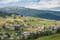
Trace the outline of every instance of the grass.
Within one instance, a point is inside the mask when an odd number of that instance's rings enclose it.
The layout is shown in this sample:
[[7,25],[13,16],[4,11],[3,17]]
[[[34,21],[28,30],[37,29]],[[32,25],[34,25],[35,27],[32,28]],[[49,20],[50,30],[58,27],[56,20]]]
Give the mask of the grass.
[[[14,16],[7,16],[6,18],[2,18],[2,17],[0,17],[0,26],[3,25],[4,23],[7,23],[7,26],[6,27],[11,27],[11,26],[14,26],[11,23],[15,23],[15,25],[21,25],[21,24],[29,24],[30,26],[28,29],[24,29],[23,31],[25,31],[29,29],[29,30],[33,31],[36,30],[36,29],[31,28],[31,26],[35,26],[35,25],[42,25],[45,24],[47,26],[48,25],[54,24],[57,23],[57,24],[60,24],[60,21],[56,21],[56,20],[48,20],[49,19],[37,18],[38,17],[24,16],[22,17],[17,15],[15,16],[15,19]],[[16,21],[16,22],[15,21]],[[7,22],[8,22],[8,23]]]
[[46,36],[35,39],[36,40],[60,40],[60,34],[53,34],[55,35]]
[[[44,24],[48,25],[53,24],[55,23],[60,24],[60,21],[52,20],[51,20],[40,18],[28,16],[27,17],[23,16],[25,17],[15,16],[15,19],[14,16],[7,16],[6,18],[2,18],[1,16],[0,21],[0,23],[3,23],[7,21],[14,22],[14,20],[18,21],[18,22],[22,21],[23,23],[32,25],[36,25],[40,24],[40,25]],[[23,21],[27,20],[26,21],[26,22]],[[32,20],[32,21],[31,22],[31,20]]]

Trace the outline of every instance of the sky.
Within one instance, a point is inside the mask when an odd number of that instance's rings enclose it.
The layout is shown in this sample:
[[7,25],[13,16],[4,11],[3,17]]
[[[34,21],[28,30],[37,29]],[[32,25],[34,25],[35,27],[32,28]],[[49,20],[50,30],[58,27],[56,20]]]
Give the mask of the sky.
[[[51,8],[52,9],[57,8],[55,7],[60,7],[60,0],[0,0],[0,7],[5,7],[9,6],[7,7],[12,6],[20,6],[28,8],[39,9],[50,9]],[[55,10],[56,10],[57,9],[55,9]]]

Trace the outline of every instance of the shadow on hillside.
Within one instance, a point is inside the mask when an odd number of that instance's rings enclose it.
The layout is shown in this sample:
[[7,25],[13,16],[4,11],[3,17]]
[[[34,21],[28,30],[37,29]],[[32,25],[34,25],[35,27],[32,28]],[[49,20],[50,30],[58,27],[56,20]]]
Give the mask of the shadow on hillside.
[[47,14],[41,14],[36,16],[38,17],[51,20],[60,20],[60,16],[57,16],[53,14],[45,13]]

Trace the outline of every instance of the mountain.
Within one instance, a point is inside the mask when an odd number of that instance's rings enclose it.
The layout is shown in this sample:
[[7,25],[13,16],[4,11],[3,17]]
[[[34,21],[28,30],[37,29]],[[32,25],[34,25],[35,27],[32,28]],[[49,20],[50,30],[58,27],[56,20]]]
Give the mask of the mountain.
[[53,8],[49,8],[51,9],[49,10],[60,11],[60,7],[55,7]]
[[4,8],[0,8],[0,11],[6,13],[10,14],[11,13],[15,13],[20,15],[31,16],[44,18],[54,20],[60,20],[60,12],[59,11],[55,11],[45,10],[39,10],[27,8],[21,7],[6,7]]

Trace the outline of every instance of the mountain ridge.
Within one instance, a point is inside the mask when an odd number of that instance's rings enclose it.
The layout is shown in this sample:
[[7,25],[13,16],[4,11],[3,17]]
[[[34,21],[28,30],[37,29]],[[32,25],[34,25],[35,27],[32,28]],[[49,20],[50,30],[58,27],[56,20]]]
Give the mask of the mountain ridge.
[[39,10],[27,8],[21,7],[7,7],[3,8],[0,8],[0,11],[8,13],[15,13],[20,15],[31,16],[44,18],[54,20],[60,20],[60,12],[58,11],[45,10]]

